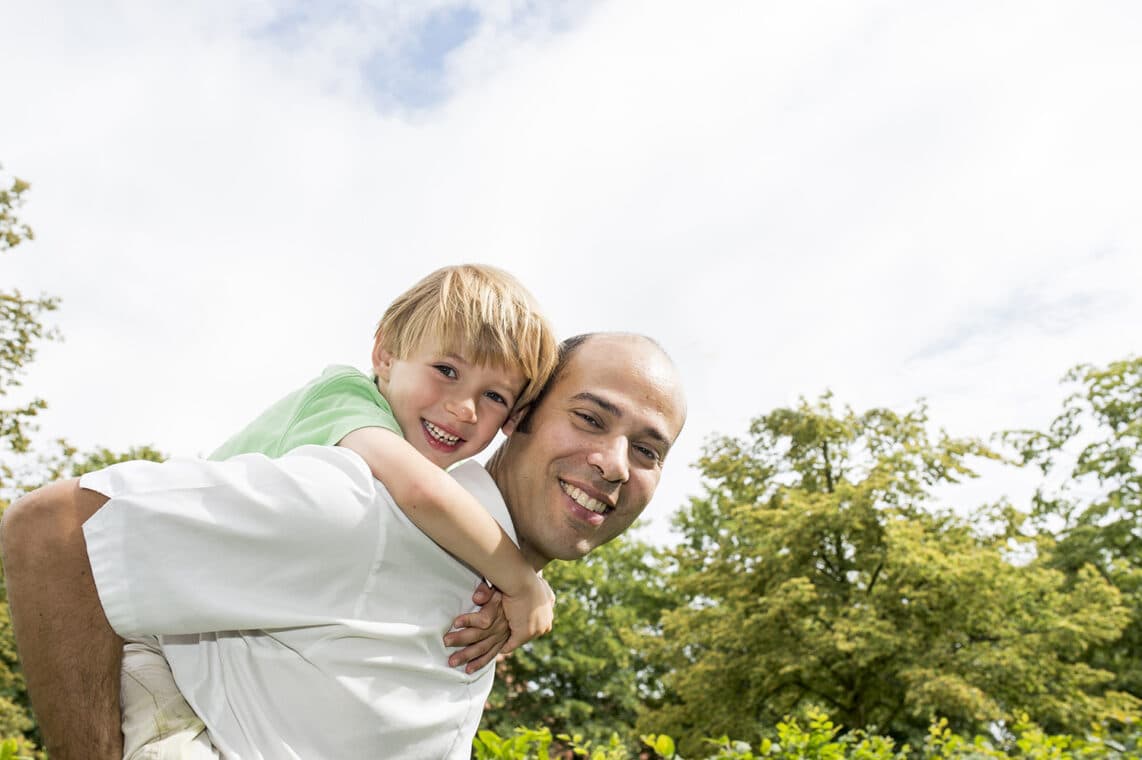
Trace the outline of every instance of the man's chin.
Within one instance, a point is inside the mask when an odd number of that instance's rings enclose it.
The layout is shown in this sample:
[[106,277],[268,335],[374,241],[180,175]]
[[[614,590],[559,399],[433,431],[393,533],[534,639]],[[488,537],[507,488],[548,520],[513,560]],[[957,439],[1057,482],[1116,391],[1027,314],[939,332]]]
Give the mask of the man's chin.
[[583,558],[597,547],[591,546],[576,545],[559,550],[558,554],[552,558],[564,561],[576,561]]

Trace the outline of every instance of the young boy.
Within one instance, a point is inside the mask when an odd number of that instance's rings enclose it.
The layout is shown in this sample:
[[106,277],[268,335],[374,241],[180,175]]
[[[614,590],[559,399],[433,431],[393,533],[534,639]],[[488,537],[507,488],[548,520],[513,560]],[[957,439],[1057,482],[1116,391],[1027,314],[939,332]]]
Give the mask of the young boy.
[[[437,269],[396,299],[384,314],[377,329],[372,354],[373,378],[347,367],[331,367],[310,384],[280,400],[210,456],[214,460],[254,452],[277,457],[303,444],[340,445],[358,452],[412,522],[439,545],[476,570],[502,593],[502,611],[510,630],[504,653],[551,629],[553,599],[550,592],[497,522],[444,469],[483,450],[511,417],[521,415],[547,380],[557,361],[557,342],[531,295],[511,276],[490,266],[466,265]],[[202,723],[180,696],[156,639],[148,637],[129,641],[124,650],[122,693],[125,759],[205,757]],[[499,641],[484,646],[494,653]]]

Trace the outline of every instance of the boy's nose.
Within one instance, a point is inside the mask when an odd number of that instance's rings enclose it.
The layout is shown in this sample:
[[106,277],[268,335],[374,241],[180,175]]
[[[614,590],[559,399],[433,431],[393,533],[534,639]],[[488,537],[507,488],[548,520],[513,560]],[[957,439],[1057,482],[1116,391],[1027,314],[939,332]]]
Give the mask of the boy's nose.
[[473,423],[477,420],[474,400],[469,398],[453,399],[450,403],[446,404],[446,409],[461,422],[469,423]]

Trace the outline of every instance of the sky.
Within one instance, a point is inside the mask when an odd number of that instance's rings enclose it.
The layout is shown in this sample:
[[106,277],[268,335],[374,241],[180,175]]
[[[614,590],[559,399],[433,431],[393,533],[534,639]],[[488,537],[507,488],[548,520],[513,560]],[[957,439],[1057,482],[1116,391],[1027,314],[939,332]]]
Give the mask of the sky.
[[[22,213],[37,238],[0,258],[0,285],[62,299],[51,319],[65,340],[44,345],[9,403],[34,394],[49,401],[40,432],[85,447],[151,444],[172,455],[204,455],[274,400],[336,362],[367,368],[373,328],[389,300],[435,267],[469,261],[498,265],[517,275],[539,297],[561,337],[591,330],[639,331],[658,338],[679,364],[689,399],[689,421],[668,460],[643,536],[669,543],[669,516],[703,489],[694,462],[713,435],[744,435],[751,418],[831,389],[839,403],[909,409],[924,398],[933,427],[961,437],[1049,424],[1068,390],[1058,382],[1068,367],[1138,355],[1142,328],[1142,5],[1134,2],[650,2],[395,2],[7,0],[0,11],[0,163],[33,185]],[[980,480],[940,496],[960,508],[1002,498],[1023,504],[1034,479],[1005,469],[984,466]]]

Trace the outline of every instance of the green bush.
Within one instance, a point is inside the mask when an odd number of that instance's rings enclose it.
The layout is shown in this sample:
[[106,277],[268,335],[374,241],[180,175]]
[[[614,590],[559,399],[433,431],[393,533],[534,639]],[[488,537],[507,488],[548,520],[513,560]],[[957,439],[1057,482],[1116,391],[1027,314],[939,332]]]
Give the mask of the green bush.
[[[1113,733],[1107,725],[1093,725],[1087,735],[1049,734],[1022,715],[1012,726],[995,726],[996,737],[976,735],[970,738],[952,732],[946,719],[933,720],[922,746],[896,745],[892,738],[859,730],[845,731],[820,710],[810,710],[804,726],[797,718],[788,718],[778,723],[771,736],[761,738],[756,745],[726,737],[703,740],[710,750],[700,760],[1135,760],[1142,760],[1142,726],[1136,723],[1120,724]],[[685,760],[676,753],[676,738],[663,734],[642,736],[643,747],[637,751],[623,745],[616,735],[603,747],[571,734],[552,735],[549,729],[520,728],[507,738],[489,730],[480,731],[474,742],[474,759],[479,760],[550,760],[554,757],[593,760],[633,760],[637,758],[660,758],[664,760]]]
[[35,745],[23,737],[0,739],[0,760],[46,760],[46,755],[36,749]]

